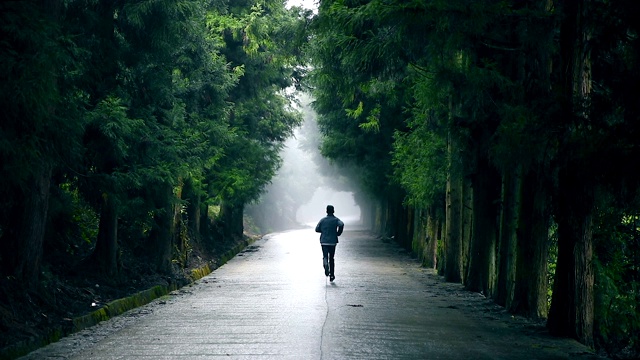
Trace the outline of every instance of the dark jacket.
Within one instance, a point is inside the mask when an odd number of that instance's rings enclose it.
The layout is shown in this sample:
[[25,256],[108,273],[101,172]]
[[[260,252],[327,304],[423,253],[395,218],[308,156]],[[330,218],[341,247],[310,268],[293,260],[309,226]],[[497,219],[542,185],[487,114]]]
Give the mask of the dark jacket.
[[321,233],[320,238],[320,243],[327,245],[334,245],[338,243],[338,237],[342,234],[344,227],[344,223],[340,219],[336,217],[332,214],[330,214],[320,220],[315,229],[315,231]]

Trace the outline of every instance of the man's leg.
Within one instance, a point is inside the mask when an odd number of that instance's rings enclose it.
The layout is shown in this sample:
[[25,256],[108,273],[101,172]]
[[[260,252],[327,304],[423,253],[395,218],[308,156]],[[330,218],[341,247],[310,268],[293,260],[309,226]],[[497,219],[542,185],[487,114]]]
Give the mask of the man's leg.
[[330,251],[331,246],[322,245],[323,257],[323,265],[325,272],[325,276],[329,276],[330,271],[329,267],[329,263]]
[[335,261],[334,263],[335,250],[336,246],[328,246],[329,250],[328,252],[329,260],[329,267],[330,281],[333,281],[335,278]]

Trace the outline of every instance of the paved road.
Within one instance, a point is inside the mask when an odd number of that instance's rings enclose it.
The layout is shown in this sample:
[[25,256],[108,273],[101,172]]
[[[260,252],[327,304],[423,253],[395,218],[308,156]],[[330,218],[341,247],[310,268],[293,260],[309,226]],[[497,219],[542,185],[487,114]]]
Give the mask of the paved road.
[[422,268],[402,250],[393,244],[384,242],[363,231],[347,231],[340,239],[336,254],[336,280],[332,284],[324,275],[317,235],[310,228],[271,235],[258,241],[243,253],[195,284],[168,297],[79,333],[28,355],[24,359],[309,359],[317,360],[378,359],[594,359],[584,347],[572,340],[550,338],[535,325],[509,315],[480,295],[467,292],[458,284],[447,284],[431,271]]

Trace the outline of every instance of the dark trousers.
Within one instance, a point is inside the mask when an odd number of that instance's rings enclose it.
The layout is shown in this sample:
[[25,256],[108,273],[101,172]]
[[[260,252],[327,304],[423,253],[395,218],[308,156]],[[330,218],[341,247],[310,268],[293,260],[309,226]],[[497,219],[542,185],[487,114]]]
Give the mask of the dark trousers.
[[322,245],[323,257],[323,264],[327,262],[328,261],[330,271],[330,275],[333,276],[335,275],[335,269],[334,258],[336,245]]

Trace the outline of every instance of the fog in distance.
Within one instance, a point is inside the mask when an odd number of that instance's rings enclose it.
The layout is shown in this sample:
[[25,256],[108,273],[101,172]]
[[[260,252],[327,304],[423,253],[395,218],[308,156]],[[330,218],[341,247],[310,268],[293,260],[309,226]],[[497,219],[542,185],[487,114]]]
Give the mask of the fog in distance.
[[347,172],[330,163],[319,154],[320,135],[316,121],[316,115],[310,105],[311,99],[302,93],[298,98],[304,119],[303,123],[295,132],[293,137],[287,140],[281,154],[283,162],[278,172],[257,203],[248,206],[245,212],[254,221],[244,226],[254,227],[253,231],[264,233],[304,227],[314,227],[321,218],[326,215],[326,205],[334,205],[336,215],[349,226],[361,225],[361,210],[354,198],[355,184],[346,176]]

